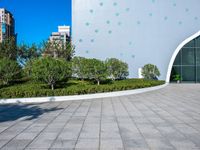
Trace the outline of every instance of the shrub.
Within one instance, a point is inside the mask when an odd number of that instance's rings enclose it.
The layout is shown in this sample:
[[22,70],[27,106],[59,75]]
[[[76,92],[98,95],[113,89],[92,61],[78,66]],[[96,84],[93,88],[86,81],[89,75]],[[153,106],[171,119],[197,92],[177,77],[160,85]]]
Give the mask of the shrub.
[[113,81],[113,83],[111,84],[103,84],[99,85],[93,84],[87,81],[82,82],[82,81],[73,80],[69,80],[66,84],[66,86],[61,88],[57,88],[54,90],[49,89],[47,85],[42,83],[34,82],[28,82],[23,84],[15,85],[9,87],[5,87],[0,89],[0,98],[11,98],[30,97],[51,96],[57,96],[76,95],[92,93],[98,93],[116,91],[127,90],[139,88],[142,88],[164,84],[164,81],[149,80],[141,79],[127,79],[125,80]]
[[150,64],[146,64],[142,69],[142,75],[145,79],[156,80],[157,80],[160,75],[159,69],[158,69],[156,65]]
[[42,58],[34,60],[32,66],[31,73],[32,71],[31,76],[32,78],[38,81],[41,81],[48,84],[51,88],[53,91],[55,86],[59,81],[65,80],[71,76],[71,67],[69,63],[69,62],[66,61],[61,59],[56,59],[49,57],[45,57],[47,58]]
[[86,71],[87,69],[85,64],[86,64],[87,59],[83,57],[74,57],[72,60],[72,72],[73,76],[83,80],[84,79],[88,78],[87,77],[86,75]]
[[14,60],[18,59],[17,58],[17,49],[15,37],[12,37],[8,38],[2,41],[4,42],[0,43],[0,58],[6,58]]
[[115,58],[109,58],[111,59],[107,59],[106,62],[107,69],[109,77],[113,80],[120,79],[124,79],[129,75],[128,68],[128,64],[119,60]]
[[21,69],[16,61],[8,59],[9,58],[2,58],[4,59],[0,59],[0,79],[4,85],[6,85],[11,81],[20,77],[21,73]]
[[87,59],[85,64],[86,68],[85,73],[86,73],[86,77],[91,80],[95,80],[99,86],[100,82],[101,81],[107,79],[107,75],[108,77],[106,66],[104,62],[100,60],[96,59],[92,58],[94,59]]

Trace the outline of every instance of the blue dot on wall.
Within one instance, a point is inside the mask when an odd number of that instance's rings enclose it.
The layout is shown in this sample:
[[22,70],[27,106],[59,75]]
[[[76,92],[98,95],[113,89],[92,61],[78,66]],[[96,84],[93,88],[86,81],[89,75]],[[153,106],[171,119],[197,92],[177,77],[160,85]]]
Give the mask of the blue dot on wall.
[[114,1],[113,6],[117,6],[117,2],[115,2]]
[[114,14],[118,17],[120,14],[118,13]]
[[181,25],[182,25],[182,21],[179,21],[178,24]]
[[92,9],[90,9],[90,13],[93,13],[95,11]]
[[135,58],[135,55],[131,55],[132,58]]
[[79,39],[80,44],[82,42],[84,41],[81,39]]
[[152,17],[154,15],[151,13],[149,13],[149,16]]
[[155,0],[152,0],[152,3],[155,3]]
[[137,24],[140,25],[142,23],[139,21],[137,21]]
[[85,25],[88,26],[91,24],[88,22],[86,22]]
[[130,10],[130,8],[126,8],[126,11],[129,12]]
[[89,52],[90,51],[86,50],[85,53],[88,54]]
[[108,24],[110,24],[110,21],[108,20],[105,22]]
[[178,5],[175,3],[173,3],[173,6],[176,7]]
[[195,20],[198,20],[198,17],[194,17]]
[[92,42],[90,43],[94,43],[94,39],[89,40]]
[[110,34],[112,34],[112,31],[110,30],[107,32]]
[[184,10],[187,12],[189,12],[189,9],[187,8]]
[[97,29],[95,29],[95,33],[98,33],[100,31]]
[[123,24],[120,22],[118,22],[118,25],[121,26]]
[[123,53],[120,53],[120,56],[123,56]]
[[132,42],[130,40],[129,45],[132,45]]
[[99,5],[102,6],[103,6],[103,2],[100,2]]
[[166,16],[165,15],[164,20],[168,20],[168,17]]

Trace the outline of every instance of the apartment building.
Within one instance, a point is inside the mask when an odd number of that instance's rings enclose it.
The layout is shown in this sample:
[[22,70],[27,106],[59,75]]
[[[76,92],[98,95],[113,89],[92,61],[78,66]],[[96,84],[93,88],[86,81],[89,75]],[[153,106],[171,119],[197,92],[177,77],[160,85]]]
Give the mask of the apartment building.
[[3,8],[0,8],[0,43],[7,38],[11,37],[15,37],[16,39],[15,28],[15,21],[13,16],[10,12]]

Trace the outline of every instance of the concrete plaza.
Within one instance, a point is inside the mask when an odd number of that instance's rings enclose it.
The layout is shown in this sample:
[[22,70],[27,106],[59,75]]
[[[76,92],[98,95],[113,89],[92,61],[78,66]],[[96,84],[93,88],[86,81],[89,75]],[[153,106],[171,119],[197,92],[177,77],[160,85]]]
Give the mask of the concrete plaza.
[[19,150],[23,149],[32,150],[70,150],[74,149],[81,150],[200,150],[200,84],[171,84],[162,89],[145,93],[127,96],[89,100],[78,101],[56,102],[37,104],[14,104],[0,105],[0,148],[10,150]]

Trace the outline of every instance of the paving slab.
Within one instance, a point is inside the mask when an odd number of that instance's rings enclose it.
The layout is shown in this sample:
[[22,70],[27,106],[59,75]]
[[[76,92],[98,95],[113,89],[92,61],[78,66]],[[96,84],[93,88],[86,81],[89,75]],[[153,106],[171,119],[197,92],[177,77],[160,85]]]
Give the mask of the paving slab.
[[43,103],[37,104],[8,104],[0,105],[0,149],[17,150],[48,150],[116,150],[187,150],[191,149],[196,150],[200,150],[200,84],[171,84],[166,87],[158,90],[140,94],[109,98],[104,98],[88,100]]

